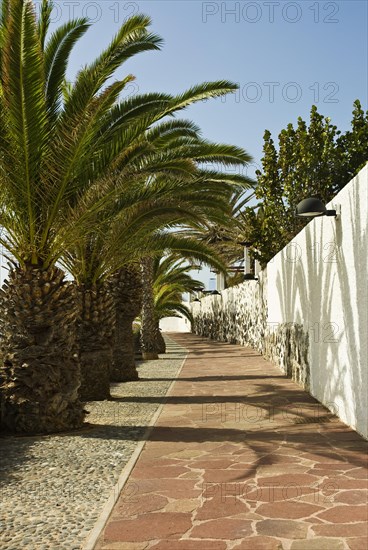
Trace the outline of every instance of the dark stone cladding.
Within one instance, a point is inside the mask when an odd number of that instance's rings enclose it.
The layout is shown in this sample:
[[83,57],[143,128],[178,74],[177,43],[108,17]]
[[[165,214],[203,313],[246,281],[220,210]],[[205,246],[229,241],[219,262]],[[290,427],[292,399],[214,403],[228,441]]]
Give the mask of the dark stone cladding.
[[258,280],[250,280],[231,288],[222,291],[220,295],[211,295],[201,299],[201,303],[197,302],[192,303],[192,311],[194,319],[192,330],[195,334],[220,341],[252,347],[261,353],[269,360],[275,364],[288,376],[301,385],[304,389],[309,390],[310,370],[308,359],[309,340],[308,333],[301,324],[291,323],[274,323],[268,322],[267,284],[267,274],[264,270],[260,275]]

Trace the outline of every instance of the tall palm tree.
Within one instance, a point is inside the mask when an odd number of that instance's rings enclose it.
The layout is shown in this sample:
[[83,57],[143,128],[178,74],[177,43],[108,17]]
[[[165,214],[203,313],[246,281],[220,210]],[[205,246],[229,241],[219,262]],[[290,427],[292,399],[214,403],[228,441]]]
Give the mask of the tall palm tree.
[[[140,264],[130,264],[123,267],[119,270],[114,278],[115,312],[115,333],[113,357],[113,365],[111,373],[111,381],[129,381],[138,379],[138,373],[135,366],[135,347],[132,326],[134,319],[138,316],[141,311],[143,302],[143,288],[144,284],[142,280],[141,269]],[[170,199],[171,203],[167,201],[167,194],[165,191],[165,204],[167,212],[163,219],[163,224],[172,223],[172,216],[177,217],[179,208],[181,209],[180,215],[185,215],[184,204],[178,201],[178,187],[176,193],[174,187],[169,189],[169,193],[174,199]],[[155,205],[159,200],[159,194],[155,194]],[[139,249],[141,254],[147,249],[144,246]],[[187,201],[190,199],[189,192],[186,196]],[[154,210],[155,215],[157,216],[157,210]],[[157,247],[158,243],[156,240],[155,244]]]
[[[105,83],[122,63],[136,53],[160,47],[160,39],[148,32],[149,18],[140,15],[133,17],[123,25],[107,49],[90,65],[81,70],[65,102],[62,98],[67,63],[73,47],[89,26],[84,18],[64,24],[45,42],[50,4],[44,1],[41,20],[37,21],[33,4],[28,0],[7,0],[1,4],[0,145],[0,214],[3,231],[0,242],[11,254],[12,265],[7,282],[1,291],[2,351],[3,361],[1,369],[2,425],[10,431],[28,433],[51,432],[75,428],[83,425],[84,411],[78,397],[80,377],[75,337],[73,330],[77,314],[75,297],[61,270],[55,266],[65,246],[75,240],[81,221],[68,215],[77,195],[84,193],[94,179],[102,176],[110,165],[122,140],[122,134],[119,130],[119,114],[112,108],[119,94],[132,77],[117,82],[104,89]],[[133,125],[128,123],[124,131],[136,132]]]
[[[192,209],[201,211],[202,222],[209,223],[221,223],[224,225],[229,225],[229,217],[218,219],[218,213],[226,211],[230,214],[234,197],[237,197],[240,201],[240,197],[244,192],[244,187],[249,189],[253,182],[249,178],[240,176],[232,176],[232,183],[235,183],[235,192],[229,193],[229,187],[224,183],[229,183],[230,179],[222,173],[213,173],[209,172],[202,172],[202,177],[211,182],[213,187],[208,194],[202,194],[202,199],[195,198],[192,202]],[[155,359],[163,345],[162,339],[159,331],[157,319],[155,319],[154,309],[153,278],[153,261],[152,257],[148,256],[141,261],[143,296],[141,336],[141,342],[144,359]],[[219,162],[224,164],[245,165],[251,158],[243,151],[241,159],[228,149],[227,153],[231,153],[227,156],[225,150],[222,157],[215,148],[211,152],[211,145],[208,151],[209,155],[199,156],[194,155],[196,161],[204,162],[214,158]],[[221,197],[225,191],[226,197],[225,203],[221,203]],[[176,191],[176,199],[181,196],[179,190],[179,196]],[[156,344],[160,341],[160,345]]]
[[[199,226],[188,227],[184,230],[183,234],[207,245],[212,252],[214,260],[220,257],[227,266],[234,261],[234,255],[239,254],[240,248],[235,240],[239,232],[239,213],[244,205],[250,200],[252,194],[246,194],[253,182],[245,176],[243,186],[235,186],[227,197],[226,208],[222,211],[227,214],[220,218],[212,211],[203,212],[203,218],[207,222]],[[152,258],[148,257],[143,260],[141,264],[143,292],[141,335],[141,344],[144,359],[157,359],[159,353],[163,353],[164,345],[159,329],[159,322],[155,313],[154,284],[154,263]],[[210,207],[210,200],[203,207]],[[183,252],[184,257],[189,257]]]

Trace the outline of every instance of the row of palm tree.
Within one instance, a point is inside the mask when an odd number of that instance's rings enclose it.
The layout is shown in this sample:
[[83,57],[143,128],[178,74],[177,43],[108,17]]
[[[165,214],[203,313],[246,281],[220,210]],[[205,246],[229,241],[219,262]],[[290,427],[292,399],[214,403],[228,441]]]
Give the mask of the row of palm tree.
[[[241,195],[250,184],[248,178],[205,168],[215,162],[222,166],[244,166],[251,158],[239,147],[211,142],[203,138],[198,127],[190,121],[173,116],[195,102],[233,92],[238,86],[228,81],[209,82],[197,85],[178,95],[151,93],[120,100],[120,95],[133,76],[111,81],[119,68],[136,54],[160,48],[161,39],[149,31],[150,19],[142,14],[130,17],[121,27],[107,48],[92,62],[81,69],[72,84],[67,82],[68,61],[74,47],[91,25],[86,19],[76,19],[65,23],[49,35],[52,0],[43,0],[38,19],[32,0],[2,0],[0,28],[0,218],[3,229],[0,242],[8,252],[11,267],[0,297],[1,347],[2,361],[0,374],[2,425],[9,431],[19,433],[47,433],[80,428],[84,420],[83,400],[108,399],[110,382],[134,379],[136,372],[132,358],[132,322],[141,309],[142,296],[152,291],[152,269],[157,255],[170,251],[224,268],[223,262],[206,244],[180,232],[178,228],[189,228],[201,232],[211,223],[227,224],[231,217],[230,199],[234,194]],[[150,353],[149,338],[143,335],[144,351]],[[146,304],[152,303],[152,296],[146,296]]]

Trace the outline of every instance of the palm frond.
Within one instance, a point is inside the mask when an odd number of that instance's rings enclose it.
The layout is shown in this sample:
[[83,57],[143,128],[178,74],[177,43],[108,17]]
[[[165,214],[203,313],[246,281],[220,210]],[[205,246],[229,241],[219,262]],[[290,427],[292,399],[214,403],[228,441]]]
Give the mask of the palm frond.
[[46,95],[48,107],[50,114],[54,117],[58,114],[63,96],[63,85],[65,81],[67,67],[71,52],[77,41],[83,36],[90,26],[86,18],[79,18],[68,22],[58,28],[52,35],[48,41],[45,50]]
[[38,23],[38,32],[42,50],[44,50],[45,42],[47,33],[50,25],[51,15],[53,8],[53,0],[42,0],[42,1]]
[[193,122],[189,120],[176,119],[159,123],[149,130],[147,131],[145,136],[148,141],[158,147],[162,148],[166,147],[170,144],[171,145],[173,139],[180,137],[189,137],[198,139],[200,135],[200,128]]
[[[37,206],[40,193],[38,177],[39,173],[39,168],[48,149],[49,132],[45,99],[44,94],[44,77],[42,57],[34,7],[30,1],[18,0],[12,0],[6,28],[4,33],[2,79],[2,98],[7,111],[8,123],[7,128],[8,138],[18,158],[17,166],[18,170],[13,182],[17,187],[22,203],[22,215],[26,216],[28,226],[30,243],[35,247],[36,241],[38,215]],[[32,262],[38,262],[35,252],[32,256]]]
[[193,86],[181,94],[176,95],[173,99],[171,104],[166,113],[167,114],[184,109],[195,102],[206,100],[210,98],[220,97],[229,93],[233,93],[238,89],[238,85],[229,81],[221,80],[222,81],[206,82]]
[[1,0],[0,7],[0,60],[1,62],[2,51],[4,44],[4,34],[6,29],[8,25],[8,18],[10,11],[10,0]]
[[202,263],[218,269],[222,272],[226,272],[226,266],[219,254],[214,251],[214,249],[203,243],[195,239],[181,236],[177,233],[160,232],[149,239],[147,239],[147,248],[150,252],[150,255],[154,256],[158,253],[162,253],[162,251],[167,251],[178,252],[182,257]]
[[168,302],[160,307],[155,308],[155,314],[157,318],[162,319],[166,317],[178,317],[183,316],[188,319],[192,324],[193,320],[193,316],[189,308],[183,303],[178,300],[176,301]]
[[104,85],[113,74],[123,63],[136,54],[146,51],[159,49],[162,42],[161,38],[154,34],[149,33],[147,29],[151,22],[149,17],[141,14],[137,14],[129,18],[120,28],[109,45],[98,57],[95,61],[81,70],[77,75],[75,85],[69,101],[65,107],[65,119],[72,122],[77,113],[85,110],[87,106],[94,96]]

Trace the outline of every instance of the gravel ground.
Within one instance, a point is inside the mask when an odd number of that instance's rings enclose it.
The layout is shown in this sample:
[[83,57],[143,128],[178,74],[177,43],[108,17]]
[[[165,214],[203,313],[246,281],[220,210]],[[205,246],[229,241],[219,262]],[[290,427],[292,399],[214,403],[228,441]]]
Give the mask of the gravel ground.
[[[1,462],[0,467],[1,512],[0,523],[0,546],[2,550],[79,550],[98,518],[123,468],[134,451],[137,443],[142,439],[148,423],[163,400],[172,381],[176,376],[184,358],[186,351],[171,340],[167,340],[167,353],[158,360],[140,364],[138,368],[141,381],[128,383],[114,384],[112,390],[113,400],[87,403],[89,426],[80,431],[61,435],[29,437],[0,437]],[[144,397],[157,397],[157,403],[145,402]]]

